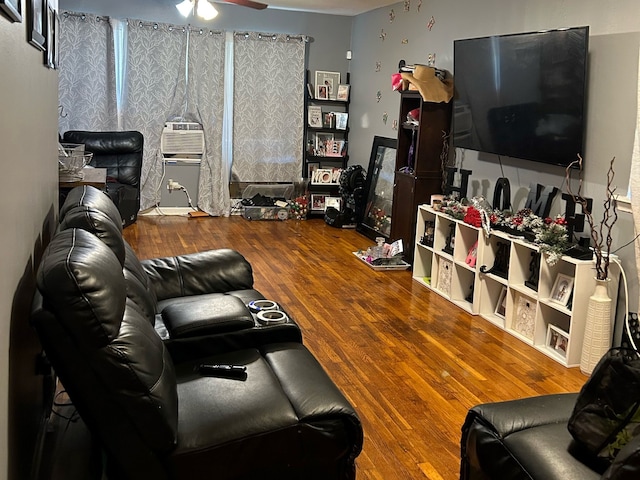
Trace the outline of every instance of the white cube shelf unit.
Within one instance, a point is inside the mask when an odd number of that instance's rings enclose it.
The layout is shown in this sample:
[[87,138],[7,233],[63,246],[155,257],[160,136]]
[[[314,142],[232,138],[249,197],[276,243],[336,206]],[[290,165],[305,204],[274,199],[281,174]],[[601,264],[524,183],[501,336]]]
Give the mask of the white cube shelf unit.
[[[413,279],[447,299],[472,315],[478,315],[567,367],[579,366],[585,328],[588,300],[595,288],[595,270],[593,261],[564,256],[553,266],[548,264],[543,254],[539,261],[538,274],[532,278],[532,262],[540,253],[537,246],[524,240],[495,230],[488,237],[483,230],[450,217],[425,205],[419,205],[417,215]],[[612,262],[610,266],[609,296],[616,301],[620,274],[618,265]],[[490,273],[499,249],[508,252],[508,263],[505,274]],[[567,278],[570,293],[557,300],[551,297],[557,279]],[[425,242],[425,230],[428,221],[433,227],[433,242]],[[444,250],[447,239],[454,232],[453,252]],[[466,261],[475,245],[477,249],[475,265]],[[612,326],[616,308],[612,308]],[[479,271],[484,264],[487,274]]]

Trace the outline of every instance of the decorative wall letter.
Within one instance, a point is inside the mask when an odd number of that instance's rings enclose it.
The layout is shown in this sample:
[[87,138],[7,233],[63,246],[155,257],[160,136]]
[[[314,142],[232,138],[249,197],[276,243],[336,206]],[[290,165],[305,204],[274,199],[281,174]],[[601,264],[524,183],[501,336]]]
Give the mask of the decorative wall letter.
[[530,184],[530,191],[524,207],[531,209],[533,213],[540,217],[545,218],[549,216],[552,202],[558,191],[557,187],[545,186],[538,184]]
[[[494,191],[493,201],[492,205],[493,209],[505,210],[509,210],[511,207],[511,199],[510,184],[507,178],[502,177],[497,179]],[[502,200],[501,207],[500,202],[501,198]]]
[[[567,230],[570,241],[573,236],[574,232],[584,232],[585,220],[584,210],[582,214],[576,214],[576,207],[577,203],[575,197],[569,194],[565,193],[562,195],[562,199],[566,202],[565,213],[565,219],[567,222]],[[585,198],[587,204],[587,208],[590,212],[592,209],[593,199],[589,198]]]
[[444,191],[444,196],[450,195],[454,192],[458,193],[457,197],[460,199],[466,198],[467,194],[469,176],[471,175],[472,171],[468,170],[460,169],[461,180],[459,187],[454,186],[455,178],[455,174],[458,170],[454,167],[446,167],[446,171],[447,173],[445,186]]

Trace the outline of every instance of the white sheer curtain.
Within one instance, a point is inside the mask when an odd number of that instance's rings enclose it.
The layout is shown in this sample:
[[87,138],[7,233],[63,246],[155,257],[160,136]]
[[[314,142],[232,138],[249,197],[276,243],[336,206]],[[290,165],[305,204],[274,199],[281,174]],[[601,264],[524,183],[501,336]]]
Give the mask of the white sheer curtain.
[[141,210],[156,206],[160,201],[164,168],[160,147],[160,140],[164,122],[183,113],[185,98],[185,71],[187,27],[145,22],[138,20],[128,20],[127,58],[127,74],[125,80],[122,120],[124,130],[139,130],[144,136],[144,152],[141,183]]
[[188,91],[185,116],[193,119],[203,125],[205,136],[205,150],[200,167],[198,194],[198,207],[212,216],[227,216],[230,212],[229,177],[229,168],[222,158],[222,141],[224,106],[225,37],[223,33],[202,29],[191,29],[189,37]]
[[304,38],[278,34],[236,33],[234,53],[234,116],[232,180],[242,182],[290,182],[300,177],[302,173],[305,54],[306,48]]
[[[632,161],[630,177],[630,191],[633,216],[636,234],[640,232],[640,53],[639,51],[637,90],[637,119],[632,157]],[[640,242],[635,241],[635,250],[636,266],[639,278],[640,276]]]
[[60,108],[59,129],[60,133],[70,130],[115,130],[117,126],[116,91],[115,86],[113,36],[110,18],[74,12],[63,12],[60,16],[59,41],[59,102]]

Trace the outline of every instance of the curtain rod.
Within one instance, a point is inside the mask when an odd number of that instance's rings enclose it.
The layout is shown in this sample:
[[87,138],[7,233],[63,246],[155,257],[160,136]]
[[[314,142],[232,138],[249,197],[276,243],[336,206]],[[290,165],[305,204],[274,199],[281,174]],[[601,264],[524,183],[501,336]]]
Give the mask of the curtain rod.
[[[74,17],[79,18],[82,20],[86,20],[87,16],[87,14],[83,13],[72,12],[68,11],[64,11],[62,15],[66,17]],[[108,21],[110,17],[106,16],[100,16],[96,15],[95,17],[96,21]]]
[[[207,32],[210,36],[217,35],[221,35],[224,33],[222,31],[210,30],[201,27],[197,27],[189,25],[184,26],[168,24],[162,24],[168,26],[168,30],[172,31],[175,29],[180,29],[183,33],[190,32],[198,33],[201,35]],[[152,22],[136,21],[127,19],[127,24],[131,24],[136,25],[139,27],[150,27],[156,30],[160,27],[161,24],[157,22]]]
[[257,36],[258,39],[268,39],[275,40],[279,37],[285,37],[286,41],[294,40],[298,40],[302,41],[307,42],[309,41],[309,37],[305,35],[301,35],[279,34],[271,33],[249,32],[235,32],[233,35],[243,37],[248,39],[251,35]]

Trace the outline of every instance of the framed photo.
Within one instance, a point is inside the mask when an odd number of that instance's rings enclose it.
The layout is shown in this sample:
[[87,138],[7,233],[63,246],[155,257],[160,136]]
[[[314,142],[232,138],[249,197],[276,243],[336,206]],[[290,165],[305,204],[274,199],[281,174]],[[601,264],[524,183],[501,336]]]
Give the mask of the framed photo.
[[22,23],[22,15],[21,0],[0,0],[0,9],[14,22]]
[[325,156],[332,157],[340,157],[345,155],[345,140],[333,140],[328,142],[327,142],[325,150]]
[[505,318],[506,311],[507,293],[507,287],[503,286],[494,312],[496,315],[502,318]]
[[320,106],[308,106],[308,123],[309,127],[316,128],[322,128],[323,125],[322,120],[322,110]]
[[314,211],[323,211],[325,210],[326,200],[326,195],[324,194],[311,194],[311,210]]
[[316,133],[316,156],[326,156],[330,146],[329,142],[333,142],[335,136],[331,133]]
[[350,85],[346,84],[340,84],[338,86],[336,99],[340,101],[348,101],[349,97]]
[[329,89],[326,85],[322,84],[317,84],[316,87],[315,95],[315,99],[320,100],[328,100],[329,98]]
[[546,347],[552,350],[559,355],[564,358],[566,358],[567,351],[568,345],[568,336],[566,332],[555,326],[550,323],[547,328]]
[[340,112],[336,112],[334,113],[335,117],[335,128],[339,130],[346,130],[348,121],[348,113]]
[[323,127],[326,128],[331,128],[329,129],[335,128],[336,123],[336,117],[334,113],[332,112],[326,112],[328,113],[324,113],[323,122]]
[[311,181],[314,177],[315,172],[320,168],[320,164],[316,162],[309,162],[311,163],[307,163],[307,178]]
[[[315,71],[316,99],[330,99],[335,100],[337,97],[337,90],[340,83],[340,72],[319,71]],[[319,97],[318,94],[320,87],[326,87],[322,90],[326,95],[326,97]]]
[[340,197],[326,197],[325,200],[325,210],[331,207],[335,208],[339,211],[341,210],[341,206],[342,198]]
[[44,52],[46,48],[45,37],[45,7],[44,0],[27,0],[28,12],[28,22],[27,26],[29,43],[39,50]]
[[550,300],[554,302],[562,305],[566,307],[572,292],[573,285],[574,279],[566,274],[559,273],[556,278],[551,293]]
[[46,43],[46,47],[44,55],[44,62],[47,67],[53,69],[57,69],[58,59],[58,37],[59,19],[55,0],[45,0],[46,2],[45,35]]
[[308,98],[310,99],[314,99],[314,94],[313,85],[309,83],[307,83],[307,88]]

